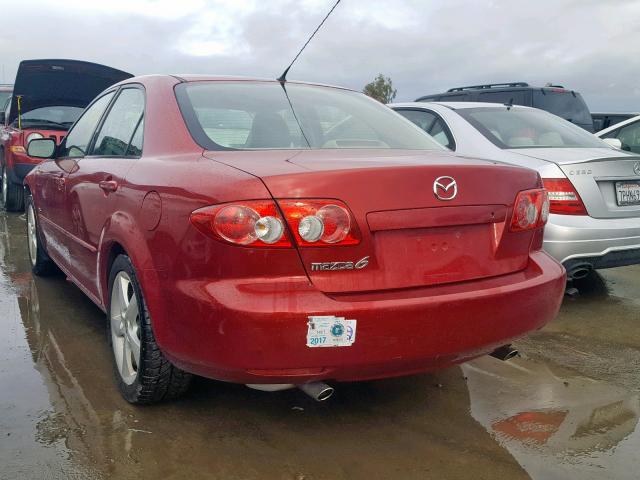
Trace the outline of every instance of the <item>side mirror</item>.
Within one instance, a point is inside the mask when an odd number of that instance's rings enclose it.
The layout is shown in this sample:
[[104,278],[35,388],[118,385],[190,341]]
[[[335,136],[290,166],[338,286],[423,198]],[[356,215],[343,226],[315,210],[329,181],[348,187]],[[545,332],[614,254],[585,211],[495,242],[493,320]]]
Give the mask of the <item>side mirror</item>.
[[38,139],[34,139],[29,142],[27,149],[27,154],[32,157],[46,159],[53,157],[56,149],[56,144],[53,139],[45,138],[40,138]]
[[603,138],[602,140],[610,146],[617,149],[622,149],[623,144],[622,143],[618,138]]

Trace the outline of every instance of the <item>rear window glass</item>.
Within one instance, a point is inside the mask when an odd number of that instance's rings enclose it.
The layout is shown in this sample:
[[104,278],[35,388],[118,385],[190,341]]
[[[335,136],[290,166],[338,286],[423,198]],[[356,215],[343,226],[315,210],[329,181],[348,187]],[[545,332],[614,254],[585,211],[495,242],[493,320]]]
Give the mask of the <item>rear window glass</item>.
[[580,94],[562,90],[535,90],[533,93],[533,106],[554,114],[559,116],[574,123],[584,125],[592,125],[592,119],[587,106]]
[[308,149],[351,148],[440,150],[441,146],[411,123],[380,103],[356,92],[334,88],[295,84],[286,84],[286,91],[278,82],[216,82],[184,83],[175,88],[182,113],[195,140],[203,147],[209,149]]
[[594,148],[603,147],[602,142],[587,131],[556,116],[541,110],[521,108],[503,108],[494,107],[486,108],[459,109],[457,112],[493,143],[503,149],[520,148],[554,148],[571,147]]
[[497,91],[481,92],[478,94],[477,101],[488,103],[509,103],[528,106],[527,97],[527,92],[515,90],[516,91]]
[[469,94],[461,93],[463,94],[459,94],[441,95],[438,100],[438,101],[447,102],[468,101],[469,101]]

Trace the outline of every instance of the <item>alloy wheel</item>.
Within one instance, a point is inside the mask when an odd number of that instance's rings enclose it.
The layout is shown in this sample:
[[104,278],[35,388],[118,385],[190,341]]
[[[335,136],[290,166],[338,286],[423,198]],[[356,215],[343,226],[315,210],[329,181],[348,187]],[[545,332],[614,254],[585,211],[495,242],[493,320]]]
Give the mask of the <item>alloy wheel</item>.
[[6,205],[7,200],[8,180],[7,176],[6,169],[3,168],[2,179],[2,199],[3,205]]
[[117,368],[124,383],[130,385],[136,380],[140,363],[141,342],[140,337],[140,319],[138,301],[130,276],[124,271],[119,271],[113,282],[111,294],[110,313],[111,336],[113,352],[115,357]]
[[27,211],[27,227],[28,243],[29,255],[32,266],[35,266],[37,261],[37,229],[36,225],[34,208],[32,203],[29,203]]

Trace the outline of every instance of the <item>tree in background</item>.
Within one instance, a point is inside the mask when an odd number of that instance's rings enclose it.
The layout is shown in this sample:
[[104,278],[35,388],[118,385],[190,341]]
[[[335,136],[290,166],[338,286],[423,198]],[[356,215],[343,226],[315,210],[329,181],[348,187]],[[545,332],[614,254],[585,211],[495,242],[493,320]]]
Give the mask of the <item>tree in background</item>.
[[391,79],[388,77],[383,76],[383,74],[379,74],[374,81],[364,86],[363,93],[379,101],[384,104],[389,103],[395,98],[397,91],[393,86]]

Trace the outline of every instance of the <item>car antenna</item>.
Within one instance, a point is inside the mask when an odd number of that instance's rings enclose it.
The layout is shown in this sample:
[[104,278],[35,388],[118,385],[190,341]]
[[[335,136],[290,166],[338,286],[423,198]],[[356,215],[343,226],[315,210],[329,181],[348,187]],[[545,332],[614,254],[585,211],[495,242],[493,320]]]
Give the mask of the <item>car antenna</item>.
[[289,65],[284,71],[281,76],[276,79],[283,85],[286,81],[286,77],[290,69],[295,62],[306,47],[310,42],[311,40],[323,25],[328,18],[340,2],[342,0],[337,0],[333,6],[324,18],[305,43]]
[[507,111],[511,111],[510,110],[513,105],[513,98],[510,98],[510,100],[504,104],[507,108]]

